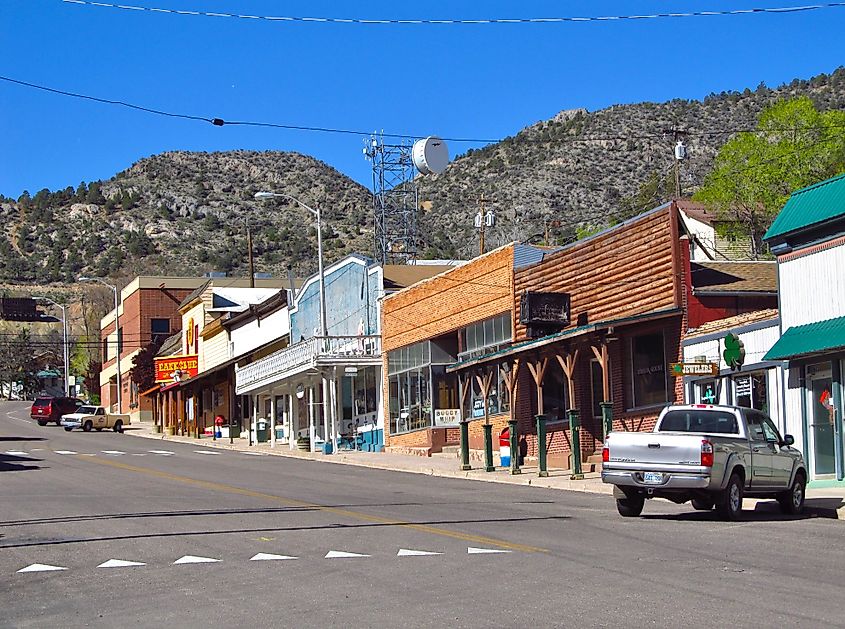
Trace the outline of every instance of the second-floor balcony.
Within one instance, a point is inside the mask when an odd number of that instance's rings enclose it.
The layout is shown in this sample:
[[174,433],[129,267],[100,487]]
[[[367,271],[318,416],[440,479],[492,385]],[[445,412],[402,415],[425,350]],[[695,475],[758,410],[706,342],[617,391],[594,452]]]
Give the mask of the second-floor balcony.
[[241,395],[310,369],[331,366],[361,366],[381,364],[381,335],[368,336],[338,336],[314,337],[295,344],[243,366],[236,366],[235,372],[236,394]]

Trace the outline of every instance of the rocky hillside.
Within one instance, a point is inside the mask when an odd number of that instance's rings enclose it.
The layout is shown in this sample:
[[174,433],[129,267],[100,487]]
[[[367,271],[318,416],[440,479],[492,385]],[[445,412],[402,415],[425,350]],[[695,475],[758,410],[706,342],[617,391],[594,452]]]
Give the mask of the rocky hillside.
[[0,258],[4,259],[0,280],[66,282],[83,273],[104,276],[131,276],[139,273],[160,274],[196,274],[208,271],[244,272],[246,264],[246,225],[251,228],[257,271],[280,273],[291,263],[297,272],[311,271],[316,234],[311,213],[286,200],[255,201],[255,191],[283,191],[308,203],[320,203],[325,215],[324,243],[329,257],[334,259],[352,251],[368,251],[372,248],[371,199],[366,189],[324,163],[307,156],[293,153],[236,151],[220,153],[172,152],[145,158],[109,180],[54,192],[44,191],[0,204],[0,218],[5,226],[5,237],[0,240]]
[[496,210],[497,225],[487,239],[490,246],[533,237],[563,242],[575,236],[579,229],[597,228],[646,209],[674,195],[673,137],[663,131],[674,128],[690,132],[684,139],[689,155],[682,168],[682,192],[691,193],[702,183],[720,146],[730,137],[729,130],[754,128],[761,111],[778,99],[807,94],[820,110],[845,109],[845,67],[835,72],[771,89],[762,84],[754,90],[713,94],[701,101],[674,100],[669,102],[620,105],[593,112],[582,110],[563,111],[550,120],[536,123],[504,141],[457,157],[442,175],[420,180],[425,211],[421,217],[422,232],[429,235],[433,251],[447,250],[457,255],[475,254],[477,248],[472,218],[478,212],[480,195],[485,194],[485,208]]
[[[207,271],[246,272],[246,224],[252,228],[257,270],[280,275],[289,264],[300,274],[316,270],[316,235],[309,212],[281,200],[255,202],[253,194],[262,190],[282,191],[324,207],[326,258],[331,261],[353,251],[372,251],[371,197],[369,191],[321,161],[295,153],[233,151],[221,153],[172,152],[146,158],[111,179],[53,192],[46,190],[14,200],[0,198],[0,218],[5,226],[0,239],[0,282],[69,282],[82,273],[128,279],[136,274],[199,274]],[[690,158],[683,163],[682,182],[685,194],[694,191],[710,168],[715,154],[732,130],[754,128],[760,111],[779,98],[808,94],[820,109],[845,108],[845,68],[835,72],[772,89],[762,85],[754,90],[709,95],[702,101],[673,100],[669,102],[620,105],[597,111],[573,110],[529,126],[515,136],[456,158],[442,175],[419,179],[423,210],[419,220],[422,257],[472,257],[477,251],[477,236],[471,224],[482,194],[497,216],[497,225],[488,232],[488,248],[513,240],[563,242],[657,204],[673,195],[673,139],[666,129],[684,129]]]

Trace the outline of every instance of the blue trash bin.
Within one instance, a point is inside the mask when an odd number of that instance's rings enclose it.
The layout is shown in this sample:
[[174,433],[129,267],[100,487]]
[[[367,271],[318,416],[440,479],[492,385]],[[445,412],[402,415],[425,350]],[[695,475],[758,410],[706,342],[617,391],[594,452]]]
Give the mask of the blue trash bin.
[[325,455],[329,455],[333,453],[333,449],[332,444],[330,441],[326,441],[323,445],[323,452]]

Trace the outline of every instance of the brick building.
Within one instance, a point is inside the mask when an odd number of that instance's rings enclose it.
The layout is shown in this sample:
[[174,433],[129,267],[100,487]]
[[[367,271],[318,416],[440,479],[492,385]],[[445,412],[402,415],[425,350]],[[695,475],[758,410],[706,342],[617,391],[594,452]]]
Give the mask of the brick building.
[[[459,361],[497,348],[510,346],[513,339],[514,269],[540,261],[549,251],[537,247],[510,244],[483,255],[466,264],[420,282],[385,299],[382,310],[382,337],[384,361],[385,437],[387,450],[427,455],[441,451],[444,445],[458,443],[458,420],[474,413],[483,416],[485,407],[477,396],[472,395],[472,387],[460,382],[458,375],[447,371],[449,366]],[[486,407],[488,415],[499,421],[506,421],[509,405],[507,395],[497,397],[495,405]],[[471,422],[471,440],[474,448],[481,449],[481,428],[479,422]]]

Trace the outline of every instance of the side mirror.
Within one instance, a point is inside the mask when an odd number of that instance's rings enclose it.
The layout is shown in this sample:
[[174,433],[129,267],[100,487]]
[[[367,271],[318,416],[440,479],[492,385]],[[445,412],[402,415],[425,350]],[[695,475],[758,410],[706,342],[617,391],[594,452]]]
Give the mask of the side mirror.
[[783,440],[783,444],[787,446],[791,446],[793,445],[795,441],[793,436],[788,434],[785,434]]

